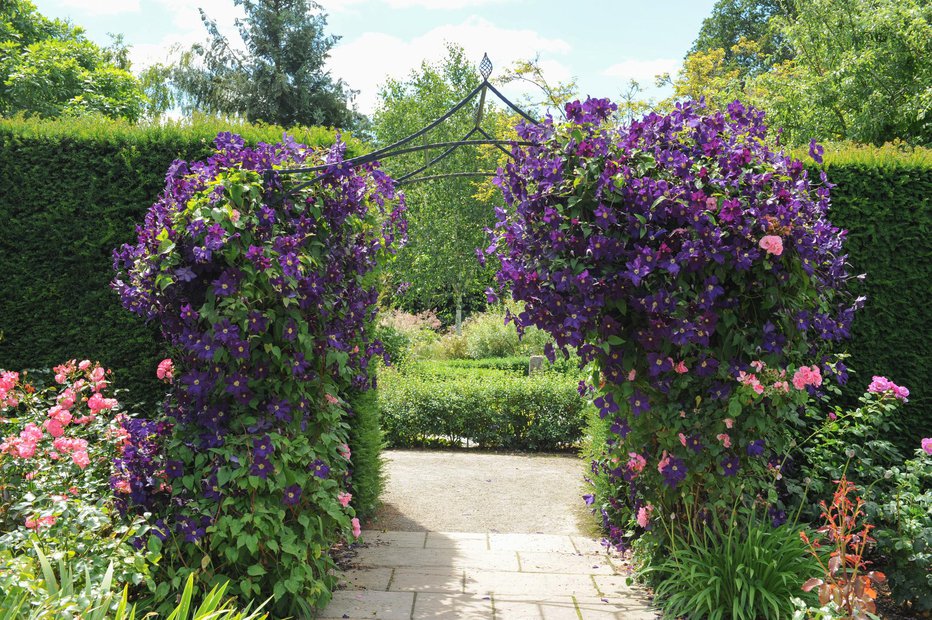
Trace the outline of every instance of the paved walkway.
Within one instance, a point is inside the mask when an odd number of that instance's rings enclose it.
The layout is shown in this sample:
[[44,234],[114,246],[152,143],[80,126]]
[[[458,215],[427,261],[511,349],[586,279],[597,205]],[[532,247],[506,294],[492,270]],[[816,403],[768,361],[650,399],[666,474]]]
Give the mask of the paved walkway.
[[[435,619],[556,620],[653,620],[655,616],[642,592],[626,584],[626,568],[617,554],[609,554],[595,539],[582,534],[585,519],[579,509],[581,462],[564,457],[490,455],[471,453],[388,452],[389,483],[384,508],[369,527],[394,526],[390,529],[366,530],[351,569],[344,573],[342,586],[320,618],[395,620]],[[453,531],[447,525],[479,524],[471,532]],[[529,528],[545,525],[552,531],[536,533]],[[499,515],[500,521],[488,521],[488,515]],[[425,488],[426,480],[433,480],[433,488]],[[484,489],[489,484],[489,493],[475,493]],[[539,497],[540,488],[548,498]]]

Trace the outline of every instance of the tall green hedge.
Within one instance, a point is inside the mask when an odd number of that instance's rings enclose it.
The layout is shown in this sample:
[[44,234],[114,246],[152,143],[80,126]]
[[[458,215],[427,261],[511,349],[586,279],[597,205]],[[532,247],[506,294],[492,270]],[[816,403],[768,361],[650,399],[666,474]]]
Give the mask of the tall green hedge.
[[[234,131],[251,143],[280,141],[283,128],[226,122],[216,119],[199,119],[192,122],[137,126],[96,118],[46,120],[0,119],[0,351],[0,368],[15,369],[45,367],[73,358],[92,358],[113,369],[117,386],[131,388],[128,397],[134,403],[152,403],[163,391],[155,380],[155,366],[163,353],[157,333],[121,307],[118,298],[110,289],[112,248],[133,239],[134,228],[163,187],[166,169],[174,159],[204,159],[217,132]],[[335,132],[322,128],[288,130],[299,141],[313,145],[332,145]],[[352,140],[349,150],[359,152],[359,144]]]
[[838,186],[832,190],[831,222],[848,231],[847,245],[852,273],[868,275],[854,290],[867,297],[864,309],[858,313],[853,325],[853,337],[847,345],[851,354],[850,365],[858,374],[852,376],[848,395],[862,394],[873,374],[883,375],[910,389],[911,395],[900,425],[910,434],[905,440],[913,449],[921,437],[932,435],[932,345],[927,339],[932,322],[932,151],[920,149],[904,152],[893,147],[835,146],[827,148],[824,163],[829,180]]

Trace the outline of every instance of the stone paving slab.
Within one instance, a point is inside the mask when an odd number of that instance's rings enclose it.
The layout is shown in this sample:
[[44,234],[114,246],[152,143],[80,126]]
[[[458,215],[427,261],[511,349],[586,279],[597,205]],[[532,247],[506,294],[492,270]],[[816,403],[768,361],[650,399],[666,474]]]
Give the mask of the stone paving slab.
[[643,592],[626,584],[627,565],[595,539],[583,535],[584,510],[578,510],[582,493],[579,461],[571,457],[394,451],[387,454],[388,487],[383,511],[364,530],[361,544],[342,559],[347,570],[341,575],[341,584],[330,605],[321,613],[320,620],[656,620],[656,616]]

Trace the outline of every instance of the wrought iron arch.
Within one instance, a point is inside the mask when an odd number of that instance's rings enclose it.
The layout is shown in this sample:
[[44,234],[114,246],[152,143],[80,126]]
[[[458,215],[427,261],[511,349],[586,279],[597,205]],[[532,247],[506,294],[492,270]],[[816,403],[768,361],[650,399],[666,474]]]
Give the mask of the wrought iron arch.
[[[493,67],[488,55],[484,55],[478,67],[483,81],[441,116],[416,132],[394,143],[364,155],[344,160],[341,165],[359,166],[401,155],[422,151],[443,150],[419,167],[396,176],[395,180],[397,185],[428,181],[444,178],[495,176],[493,171],[462,171],[437,174],[422,174],[463,146],[493,145],[507,155],[513,156],[507,147],[516,145],[529,146],[532,142],[497,139],[480,126],[483,119],[487,95],[490,92],[509,108],[531,124],[540,124],[537,120],[505,97],[489,80]],[[473,126],[461,139],[454,141],[428,143],[417,145],[410,144],[425,135],[461,110],[477,97],[478,101]],[[310,179],[302,182],[286,191],[286,195],[311,186],[321,179],[329,164],[308,167],[265,171],[267,183],[273,175],[298,176],[315,175]]]

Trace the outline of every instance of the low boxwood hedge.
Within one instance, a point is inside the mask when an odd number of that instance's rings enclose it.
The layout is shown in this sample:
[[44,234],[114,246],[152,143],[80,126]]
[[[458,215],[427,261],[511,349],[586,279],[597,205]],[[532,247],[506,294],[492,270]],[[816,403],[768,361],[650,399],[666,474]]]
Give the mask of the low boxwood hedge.
[[540,372],[528,377],[516,371],[484,368],[468,368],[439,362],[409,364],[402,370],[387,368],[380,371],[378,397],[385,437],[392,447],[409,447],[435,445],[474,445],[492,449],[543,451],[562,449],[575,445],[581,439],[586,402],[577,393],[578,380],[572,376],[554,372]]

